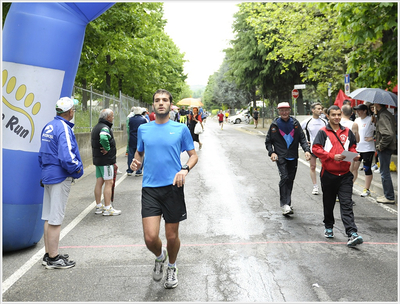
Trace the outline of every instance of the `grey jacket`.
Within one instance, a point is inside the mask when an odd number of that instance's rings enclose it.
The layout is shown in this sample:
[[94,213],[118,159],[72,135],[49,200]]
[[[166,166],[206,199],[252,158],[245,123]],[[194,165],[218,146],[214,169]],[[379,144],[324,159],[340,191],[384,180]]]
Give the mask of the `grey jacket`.
[[377,113],[376,132],[376,150],[382,151],[387,149],[392,150],[396,150],[396,139],[395,120],[394,116],[385,108],[383,108]]

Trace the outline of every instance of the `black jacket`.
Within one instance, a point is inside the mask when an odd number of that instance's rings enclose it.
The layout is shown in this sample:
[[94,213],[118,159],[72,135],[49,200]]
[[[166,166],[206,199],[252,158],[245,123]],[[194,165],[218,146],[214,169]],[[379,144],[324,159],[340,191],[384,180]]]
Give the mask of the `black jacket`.
[[268,150],[268,154],[270,157],[272,153],[276,153],[279,158],[298,158],[298,148],[300,144],[304,152],[311,152],[307,141],[304,133],[299,122],[296,118],[292,117],[294,125],[294,137],[293,141],[287,149],[287,144],[284,138],[280,133],[277,123],[277,118],[272,122],[268,131],[265,142],[266,149]]
[[[91,133],[91,142],[92,150],[93,164],[96,166],[103,166],[112,165],[116,163],[116,151],[117,153],[113,132],[111,128],[113,124],[108,121],[104,119],[99,119],[98,123],[93,129]],[[109,129],[107,131],[110,135],[109,140],[108,138],[110,149],[108,153],[104,155],[102,154],[101,149],[102,145],[100,143],[100,133],[103,128]]]

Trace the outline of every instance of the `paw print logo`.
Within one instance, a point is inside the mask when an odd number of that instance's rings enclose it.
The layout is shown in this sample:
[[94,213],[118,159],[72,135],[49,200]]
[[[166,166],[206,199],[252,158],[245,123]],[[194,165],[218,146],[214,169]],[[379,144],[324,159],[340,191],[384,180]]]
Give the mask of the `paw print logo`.
[[[17,101],[17,105],[14,105],[9,102],[3,94],[2,99],[2,103],[12,110],[13,110],[25,116],[30,121],[31,127],[31,131],[30,142],[31,142],[35,132],[35,127],[34,122],[32,116],[38,114],[41,108],[40,102],[34,102],[35,97],[33,93],[27,93],[27,87],[23,84],[17,87],[17,81],[16,77],[9,77],[7,70],[3,70],[2,75],[2,87],[6,89],[6,93],[10,95],[15,91],[15,100]],[[29,132],[19,125],[15,125],[14,128],[14,132],[21,135],[25,132]],[[14,125],[18,123],[18,119],[17,119]]]

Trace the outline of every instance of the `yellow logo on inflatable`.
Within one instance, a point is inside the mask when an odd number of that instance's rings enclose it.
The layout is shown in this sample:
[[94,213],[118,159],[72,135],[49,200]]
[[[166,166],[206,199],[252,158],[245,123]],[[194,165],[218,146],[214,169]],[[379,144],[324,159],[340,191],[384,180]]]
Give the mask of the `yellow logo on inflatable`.
[[[26,95],[27,91],[26,85],[22,84],[16,89],[15,94],[15,99],[20,102],[24,97],[24,108],[27,109],[33,104],[34,100],[34,94],[30,93]],[[25,138],[29,134],[29,130],[18,124],[19,120],[16,116],[12,116],[6,124],[6,128],[8,128],[21,137]],[[2,100],[5,105],[11,109],[26,116],[30,122],[32,133],[31,131],[30,142],[31,142],[35,132],[35,125],[33,120],[31,116],[27,111],[22,108],[13,105],[2,95]],[[17,81],[15,77],[8,78],[8,71],[3,69],[2,75],[3,85],[2,83],[3,88],[6,84],[6,90],[7,94],[11,94],[15,90]],[[38,114],[41,108],[41,104],[37,101],[30,110],[31,114],[34,115]]]

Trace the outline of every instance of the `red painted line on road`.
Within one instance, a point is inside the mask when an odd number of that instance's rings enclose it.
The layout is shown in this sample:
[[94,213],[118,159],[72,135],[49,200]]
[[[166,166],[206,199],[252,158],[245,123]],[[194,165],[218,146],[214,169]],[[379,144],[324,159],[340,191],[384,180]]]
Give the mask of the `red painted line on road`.
[[[204,247],[217,246],[240,245],[256,245],[279,244],[324,244],[337,245],[341,245],[348,244],[345,242],[339,242],[317,241],[267,241],[265,242],[249,242],[227,243],[215,243],[193,244],[181,244],[181,247]],[[145,244],[128,244],[124,245],[102,245],[80,246],[60,246],[59,249],[74,248],[112,248],[135,247],[145,247]],[[364,242],[363,245],[398,245],[397,241],[394,243],[388,242]]]

